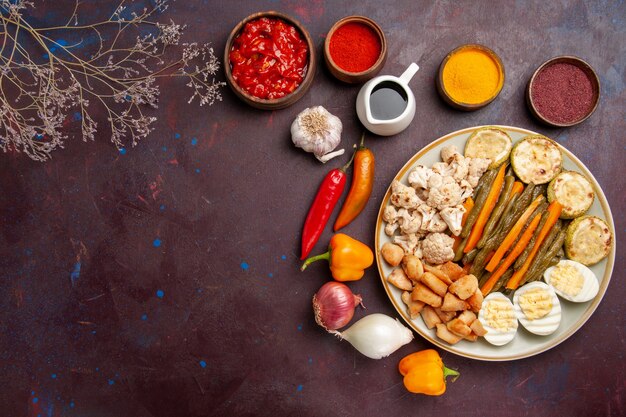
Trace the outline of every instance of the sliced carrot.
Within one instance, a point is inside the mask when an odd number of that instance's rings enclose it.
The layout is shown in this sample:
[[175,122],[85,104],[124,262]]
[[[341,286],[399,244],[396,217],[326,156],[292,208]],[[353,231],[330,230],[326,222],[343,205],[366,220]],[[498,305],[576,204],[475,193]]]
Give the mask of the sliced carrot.
[[556,223],[560,216],[562,210],[562,206],[559,202],[555,200],[548,206],[547,210],[549,214],[541,230],[540,230],[536,240],[526,260],[520,269],[515,272],[506,284],[506,288],[514,290],[517,289],[522,279],[530,267],[541,245],[552,228]]
[[493,271],[509,249],[513,244],[518,235],[521,233],[524,226],[534,211],[545,198],[543,195],[539,195],[528,207],[514,225],[506,236],[485,268],[488,272],[493,272]]
[[483,296],[489,294],[498,280],[515,261],[529,243],[535,230],[540,222],[541,217],[541,213],[538,213],[533,219],[509,254],[502,263],[491,275],[481,288]]
[[[465,224],[470,211],[471,211],[474,206],[474,201],[471,196],[467,198],[463,204],[464,209],[465,207],[465,212],[462,217],[461,227],[462,226],[466,225]],[[452,237],[454,240],[453,247],[453,249],[456,253],[456,250],[463,239],[460,235],[458,236],[453,235]]]
[[467,253],[475,248],[482,235],[485,226],[497,202],[499,196],[501,192],[504,180],[506,168],[506,164],[502,164],[493,183],[482,208],[471,231],[467,242],[463,252]]
[[511,189],[508,199],[510,201],[511,198],[517,194],[519,194],[523,191],[524,187],[523,183],[519,181],[515,181]]

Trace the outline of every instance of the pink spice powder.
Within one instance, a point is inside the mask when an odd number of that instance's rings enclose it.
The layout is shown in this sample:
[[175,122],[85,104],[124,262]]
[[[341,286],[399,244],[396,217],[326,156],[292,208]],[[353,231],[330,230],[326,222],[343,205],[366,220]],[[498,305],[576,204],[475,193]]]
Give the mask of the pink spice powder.
[[539,72],[534,81],[531,90],[531,98],[538,112],[545,118],[553,122],[564,124],[575,122],[586,116],[592,109],[596,92],[588,75],[582,69],[575,65],[563,62],[550,65]]

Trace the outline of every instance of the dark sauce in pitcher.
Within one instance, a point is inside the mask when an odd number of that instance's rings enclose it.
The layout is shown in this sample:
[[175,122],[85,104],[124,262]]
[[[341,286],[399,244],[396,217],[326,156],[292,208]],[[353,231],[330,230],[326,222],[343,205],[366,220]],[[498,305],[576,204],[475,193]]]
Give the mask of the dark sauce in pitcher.
[[370,107],[372,115],[375,119],[382,120],[389,120],[394,119],[402,114],[408,105],[408,98],[404,89],[398,84],[392,81],[383,81],[374,88],[370,96]]

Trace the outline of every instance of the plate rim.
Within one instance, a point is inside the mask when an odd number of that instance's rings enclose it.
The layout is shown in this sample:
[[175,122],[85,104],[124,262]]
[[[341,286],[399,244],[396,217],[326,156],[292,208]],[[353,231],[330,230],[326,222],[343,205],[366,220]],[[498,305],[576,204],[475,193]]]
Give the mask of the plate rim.
[[[389,200],[391,192],[391,183],[389,184],[381,202],[376,220],[375,235],[375,255],[379,277],[382,283],[388,298],[397,312],[412,330],[431,343],[442,349],[454,354],[471,359],[497,362],[519,360],[537,355],[558,346],[578,331],[591,317],[603,299],[611,279],[615,261],[616,248],[615,227],[611,210],[603,190],[591,171],[570,151],[562,145],[555,141],[563,153],[583,172],[589,175],[590,179],[595,187],[599,192],[596,196],[602,210],[606,216],[606,220],[613,234],[613,245],[608,256],[604,274],[600,283],[599,295],[593,300],[591,304],[578,319],[567,331],[546,345],[521,353],[505,356],[493,357],[461,351],[453,345],[449,345],[422,331],[415,325],[407,314],[405,309],[398,305],[385,278],[380,257],[380,238],[383,212]],[[492,127],[528,135],[538,135],[547,136],[528,129],[513,126],[492,124],[469,127],[457,130],[442,136],[429,143],[416,152],[393,177],[392,182],[404,176],[409,168],[414,165],[417,161],[434,148],[460,135],[469,133],[481,128]]]

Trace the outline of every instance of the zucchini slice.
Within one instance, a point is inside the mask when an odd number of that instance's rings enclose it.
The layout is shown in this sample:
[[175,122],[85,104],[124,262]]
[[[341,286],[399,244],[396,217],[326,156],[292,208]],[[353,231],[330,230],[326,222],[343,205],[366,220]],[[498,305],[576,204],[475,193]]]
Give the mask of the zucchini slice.
[[491,160],[488,169],[496,168],[508,160],[512,147],[512,140],[506,132],[494,127],[488,127],[475,130],[466,142],[464,153],[466,157],[479,158],[487,158]]
[[610,252],[613,241],[613,235],[607,223],[603,220],[594,216],[581,216],[576,219],[568,226],[565,241],[565,253],[568,258],[588,266],[595,264],[605,258]]
[[511,164],[514,171],[518,178],[523,182],[527,184],[532,183],[536,185],[548,183],[561,171],[563,159],[561,151],[559,147],[553,140],[541,135],[529,135],[513,146],[511,153]]
[[594,191],[593,187],[587,178],[578,172],[572,171],[563,171],[556,176],[549,184],[547,192],[548,202],[558,201],[563,206],[560,218],[567,219],[572,219],[584,214],[590,207],[594,200]]

